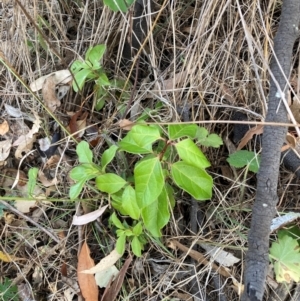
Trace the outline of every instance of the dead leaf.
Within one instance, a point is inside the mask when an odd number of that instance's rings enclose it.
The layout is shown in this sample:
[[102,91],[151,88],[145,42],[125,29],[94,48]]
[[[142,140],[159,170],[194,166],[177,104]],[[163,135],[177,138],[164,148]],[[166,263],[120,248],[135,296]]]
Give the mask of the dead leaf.
[[19,258],[13,255],[9,255],[8,253],[3,253],[5,252],[0,251],[0,260],[6,262],[11,262],[19,260],[26,260],[22,258]]
[[42,93],[45,104],[49,109],[52,112],[54,112],[58,106],[59,108],[61,104],[61,103],[56,94],[56,86],[53,75],[45,79],[42,89]]
[[101,271],[105,270],[115,264],[117,260],[119,260],[122,256],[114,249],[110,254],[105,257],[96,265],[90,268],[91,269],[82,270],[82,273],[90,274],[94,274]]
[[4,122],[0,124],[0,135],[5,135],[9,130],[9,125],[7,121],[5,119]]
[[10,150],[12,146],[12,141],[10,140],[2,140],[4,141],[0,141],[0,162],[6,160],[7,157],[9,156]]
[[70,85],[61,85],[63,86],[58,86],[56,89],[56,95],[59,100],[60,100],[67,94],[70,89]]
[[43,76],[39,78],[30,84],[30,87],[33,92],[37,91],[43,88],[44,83],[47,78],[52,76],[54,83],[54,85],[61,84],[65,84],[69,83],[72,79],[72,76],[69,70],[65,69],[67,70],[62,70],[50,73],[50,74]]
[[234,95],[228,86],[224,83],[222,83],[220,87],[221,90],[223,95],[222,96],[228,101],[233,104],[235,103],[235,99]]
[[110,287],[107,287],[102,297],[101,301],[114,301],[116,298],[122,286],[126,272],[132,260],[132,259],[131,255],[125,262],[118,275]]
[[263,133],[263,125],[257,125],[257,126],[250,128],[241,140],[237,148],[237,150],[241,150],[253,137],[255,135],[259,135]]
[[106,288],[116,277],[119,273],[119,271],[116,267],[115,264],[107,269],[100,272],[95,273],[95,278],[97,285],[101,288]]
[[286,136],[286,140],[291,147],[294,148],[295,148],[297,143],[296,138],[297,137],[295,137],[291,134],[288,132]]
[[13,117],[18,118],[22,117],[23,114],[19,108],[15,108],[7,104],[4,104],[5,108],[6,111],[9,116]]
[[74,215],[72,225],[83,225],[91,222],[95,220],[102,215],[108,206],[107,204],[106,206],[102,207],[97,210],[91,212],[84,215],[78,216]]
[[39,170],[38,173],[38,177],[39,181],[44,185],[42,186],[49,187],[53,186],[59,183],[58,182],[58,181],[56,177],[51,180],[49,180],[46,176],[43,171]]
[[90,269],[95,266],[93,259],[90,256],[90,251],[88,246],[86,242],[84,242],[81,249],[78,259],[78,263],[77,272],[78,281],[82,294],[85,299],[85,301],[97,301],[98,299],[98,287],[95,280],[94,276],[92,275],[82,273],[82,271],[89,269]]
[[164,80],[163,85],[165,90],[172,90],[177,86],[181,84],[186,78],[189,73],[189,71],[182,71],[180,72],[175,74],[175,76],[166,80]]
[[14,203],[14,205],[20,212],[25,213],[29,213],[31,208],[32,210],[37,205],[35,200],[16,200]]
[[35,142],[36,138],[35,136],[31,138],[23,139],[23,140],[18,146],[15,153],[15,156],[17,159],[21,159],[23,156],[23,152],[27,154],[28,152],[32,150],[33,144]]
[[135,123],[127,119],[123,119],[119,121],[119,124],[120,128],[121,128],[127,131],[130,131],[135,124]]
[[298,124],[299,122],[300,124],[300,102],[298,100],[294,100],[293,104],[290,106],[291,112],[292,112],[294,117]]

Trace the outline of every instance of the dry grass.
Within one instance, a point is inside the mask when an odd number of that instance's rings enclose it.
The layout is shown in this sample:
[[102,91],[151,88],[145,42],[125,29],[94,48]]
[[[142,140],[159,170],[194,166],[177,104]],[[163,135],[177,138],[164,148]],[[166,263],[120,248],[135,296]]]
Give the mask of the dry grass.
[[[158,101],[163,101],[163,108],[152,116],[152,122],[167,122],[180,121],[179,109],[189,104],[191,112],[191,121],[215,120],[206,127],[212,133],[217,133],[224,138],[231,137],[232,125],[218,124],[218,120],[229,120],[234,112],[240,110],[246,113],[251,120],[260,120],[265,116],[269,74],[267,66],[272,53],[272,42],[277,26],[281,9],[281,1],[273,0],[269,1],[199,0],[190,2],[174,1],[154,2],[147,13],[148,39],[143,48],[143,79],[134,95],[135,109],[130,112],[133,120],[147,108],[153,108]],[[63,151],[68,147],[68,158],[55,169],[60,181],[51,199],[52,204],[42,206],[36,219],[39,223],[65,238],[65,244],[57,247],[38,229],[10,214],[1,219],[0,249],[26,260],[9,263],[0,262],[0,274],[14,280],[19,285],[27,284],[33,292],[44,300],[61,300],[65,290],[76,283],[77,251],[83,237],[87,238],[96,263],[113,248],[115,236],[109,231],[105,217],[100,225],[91,226],[79,231],[70,225],[76,204],[67,202],[69,186],[67,174],[71,167],[76,164],[73,144],[64,140],[61,146]],[[227,167],[228,143],[217,149],[206,149],[206,153],[212,164],[210,171],[215,180],[213,200],[199,204],[202,219],[199,233],[190,233],[187,213],[191,200],[185,195],[178,195],[175,210],[171,221],[164,231],[165,246],[170,238],[180,241],[188,247],[201,242],[221,246],[243,260],[251,214],[250,209],[255,193],[255,175]],[[103,65],[110,76],[124,78],[124,71],[121,67],[121,54],[130,26],[129,14],[114,13],[97,1],[22,0],[23,5],[51,43],[51,47],[69,64],[78,57],[83,57],[88,47],[100,43],[108,45]],[[210,266],[194,266],[187,255],[182,252],[164,248],[156,243],[151,243],[141,259],[135,259],[121,294],[120,300],[193,300],[189,292],[191,283],[195,282],[201,294],[200,300],[218,300],[218,292],[215,288]],[[60,60],[48,46],[33,25],[14,1],[2,1],[0,28],[2,41],[0,46],[1,54],[27,84],[42,75],[65,68]],[[0,111],[3,118],[8,118],[3,107],[5,103],[29,113],[37,112],[45,122],[39,135],[43,137],[54,129],[41,107],[14,75],[10,69],[2,65],[0,70]],[[89,87],[83,91],[82,97],[71,91],[56,114],[57,118],[67,124],[66,111],[76,111],[83,102],[92,124],[97,124],[102,132],[114,139],[120,135],[114,124],[120,117],[118,100],[113,98],[101,112],[94,112],[92,100],[87,97],[93,92]],[[281,201],[278,211],[288,211],[299,209],[298,182],[284,170],[281,174],[279,194]],[[239,300],[239,296],[232,287],[232,279],[226,279],[222,289],[228,300]],[[26,172],[33,166],[40,168],[42,164],[36,152],[20,166]],[[231,274],[242,283],[243,261],[231,269]],[[106,202],[87,188],[82,198]],[[295,49],[294,72],[299,75],[298,57],[300,49]],[[106,143],[100,142],[94,150],[97,157],[103,152]],[[19,162],[11,154],[11,168],[17,168]],[[61,276],[62,268],[66,264],[68,277]],[[181,82],[175,75],[182,73]]]

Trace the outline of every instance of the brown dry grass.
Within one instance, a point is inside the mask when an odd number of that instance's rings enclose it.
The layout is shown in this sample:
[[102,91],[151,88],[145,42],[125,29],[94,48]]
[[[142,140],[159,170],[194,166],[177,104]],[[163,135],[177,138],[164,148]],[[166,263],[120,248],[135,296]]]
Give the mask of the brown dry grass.
[[[190,2],[176,1],[153,2],[151,13],[147,13],[149,36],[143,51],[146,56],[143,73],[148,75],[139,86],[134,99],[140,106],[131,116],[134,120],[145,108],[153,108],[158,101],[163,101],[163,108],[152,116],[152,122],[171,122],[180,120],[177,109],[188,103],[191,107],[191,121],[215,120],[206,127],[212,133],[217,133],[224,138],[229,137],[233,126],[218,123],[218,120],[229,120],[234,111],[241,110],[247,114],[251,120],[260,120],[265,115],[269,76],[267,66],[272,53],[272,42],[280,15],[281,1],[274,0],[268,1],[199,0]],[[27,283],[32,291],[44,300],[61,300],[65,290],[70,287],[69,279],[76,280],[76,256],[80,242],[77,229],[69,225],[75,210],[75,205],[67,201],[69,184],[62,180],[53,196],[52,205],[42,206],[42,217],[37,219],[42,225],[64,235],[66,244],[57,248],[42,233],[20,219],[8,215],[1,220],[0,249],[27,260],[8,263],[0,262],[1,275],[15,280],[16,284]],[[243,260],[251,213],[250,209],[255,193],[255,174],[229,169],[226,159],[229,153],[227,143],[218,149],[206,149],[206,153],[212,164],[210,171],[215,180],[213,200],[199,204],[202,217],[200,231],[196,234],[190,233],[186,213],[191,200],[185,195],[178,195],[176,208],[171,221],[164,231],[164,242],[171,238],[180,241],[189,247],[200,242],[221,246]],[[125,77],[120,68],[122,51],[130,23],[128,14],[114,13],[97,1],[22,0],[24,6],[47,37],[53,47],[68,64],[78,57],[82,57],[89,46],[101,43],[108,45],[103,64],[111,77]],[[180,251],[167,250],[153,242],[141,258],[135,260],[119,300],[193,300],[188,293],[189,285],[195,279],[204,300],[217,300],[218,293],[215,289],[212,279],[213,272],[209,266],[197,266],[197,277],[191,272],[194,268],[188,257]],[[42,75],[65,68],[50,48],[42,47],[42,41],[36,29],[14,1],[1,1],[1,53],[27,84]],[[8,68],[2,65],[0,70],[0,111],[3,118],[7,118],[3,106],[4,102],[29,113],[33,111],[40,113],[44,120],[49,120],[40,106]],[[85,101],[84,108],[107,136],[116,138],[119,134],[113,125],[119,117],[117,99],[112,99],[100,113],[93,112],[92,100]],[[96,262],[112,249],[114,242],[114,235],[105,229],[106,221],[102,225],[85,228],[81,235],[87,237]],[[299,209],[298,182],[288,172],[282,171],[279,193],[281,200],[279,211]],[[81,97],[70,91],[59,111],[58,118],[64,120],[66,111],[75,111],[82,102]],[[232,288],[232,281],[227,278],[223,288],[228,300],[239,300],[239,296]],[[230,270],[237,281],[242,281],[243,261]],[[66,173],[76,163],[71,155],[70,164],[58,165],[58,172],[67,178]],[[21,168],[26,172],[30,166],[40,167],[41,163],[27,160]],[[298,60],[299,50],[295,49],[294,73],[299,74]],[[84,195],[86,199],[96,200],[94,192],[87,189]],[[94,149],[96,156],[104,151],[103,142]],[[68,278],[60,276],[63,264],[67,266]],[[181,82],[177,83],[175,74],[183,73]],[[92,92],[87,88],[83,93],[84,98]],[[45,134],[50,131],[45,121],[44,128]],[[153,25],[159,13],[161,14],[154,29]],[[237,3],[239,3],[242,15],[238,12]],[[18,163],[11,159],[13,167]],[[48,24],[41,25],[44,19]],[[40,247],[35,240],[42,242]]]

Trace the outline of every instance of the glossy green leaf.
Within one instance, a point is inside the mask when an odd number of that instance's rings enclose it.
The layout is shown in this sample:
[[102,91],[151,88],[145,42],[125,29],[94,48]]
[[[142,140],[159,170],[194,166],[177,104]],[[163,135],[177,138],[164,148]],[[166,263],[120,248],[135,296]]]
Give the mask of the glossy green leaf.
[[209,167],[210,163],[202,152],[193,141],[189,138],[186,139],[181,141],[175,144],[175,147],[177,151],[180,158],[187,163],[203,169]]
[[102,86],[110,86],[111,83],[110,82],[108,78],[105,73],[100,73],[98,78],[96,82],[97,85]]
[[73,82],[73,88],[75,92],[77,92],[82,89],[86,80],[92,73],[93,72],[89,69],[83,69],[75,73],[75,74]]
[[144,223],[146,229],[155,237],[161,237],[161,230],[168,222],[170,218],[169,205],[169,200],[167,191],[164,187],[163,189],[157,200],[153,202],[142,210],[142,216]]
[[111,145],[108,149],[103,152],[101,159],[101,163],[102,171],[105,171],[107,165],[112,161],[115,156],[116,152],[118,148],[116,145]]
[[123,187],[124,187],[127,182],[124,179],[117,175],[112,173],[106,173],[106,174],[98,176],[96,179],[96,185],[99,190],[110,194],[116,193],[118,191]]
[[227,158],[227,162],[232,166],[238,168],[242,168],[248,166],[248,169],[253,172],[258,172],[260,163],[260,155],[257,154],[253,152],[245,150],[240,150],[232,154]]
[[144,160],[137,163],[134,169],[135,187],[137,203],[140,209],[144,208],[156,200],[161,193],[164,185],[164,178],[161,163],[157,157],[155,157],[150,159]]
[[135,236],[132,240],[131,245],[132,250],[135,256],[136,255],[137,257],[141,257],[142,246],[138,238],[138,237]]
[[28,182],[27,186],[28,190],[28,194],[31,198],[34,194],[34,190],[36,185],[38,173],[38,168],[30,168],[28,174]]
[[198,127],[198,126],[194,124],[178,124],[172,125],[172,124],[168,126],[168,133],[169,139],[173,140],[176,139],[184,137],[188,137],[192,139],[195,139]]
[[119,142],[120,149],[130,153],[137,154],[144,154],[151,153],[152,151],[152,144],[156,141],[161,138],[160,133],[157,127],[152,127],[145,125],[135,125],[123,139]]
[[284,236],[277,242],[273,243],[270,249],[270,257],[273,262],[275,274],[276,274],[276,280],[281,283],[283,282],[287,282],[289,283],[293,281],[298,282],[300,281],[300,271],[299,267],[300,257],[299,246],[297,240],[292,238],[289,236]]
[[106,50],[106,46],[104,44],[100,44],[93,47],[91,47],[87,50],[86,55],[86,60],[90,61],[91,62],[93,66],[98,66],[100,59],[102,59],[103,56]]
[[70,187],[69,194],[70,199],[73,200],[77,198],[81,192],[86,181],[85,179],[84,179],[80,181]]
[[140,216],[140,210],[136,200],[136,195],[135,190],[129,185],[125,187],[122,197],[122,205],[123,211],[125,211],[127,215],[128,215],[133,219],[138,220]]
[[126,238],[126,237],[125,233],[124,233],[120,235],[117,240],[116,244],[116,248],[117,252],[121,255],[125,252]]
[[78,156],[80,164],[81,163],[92,163],[93,161],[93,154],[89,147],[89,145],[86,141],[82,141],[77,145],[76,150],[76,152]]
[[173,164],[171,169],[171,173],[172,177],[176,184],[182,189],[187,192],[197,200],[207,200],[212,197],[212,193],[213,181],[210,175],[203,169],[194,166],[182,161],[180,161]]

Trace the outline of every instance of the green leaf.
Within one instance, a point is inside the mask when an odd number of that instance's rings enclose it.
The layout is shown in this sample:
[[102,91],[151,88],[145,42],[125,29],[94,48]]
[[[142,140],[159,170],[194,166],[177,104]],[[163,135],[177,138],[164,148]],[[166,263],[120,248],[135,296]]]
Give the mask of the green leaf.
[[208,135],[208,132],[206,128],[202,127],[197,127],[197,131],[196,136],[197,140],[201,143],[201,141],[206,139]]
[[212,147],[217,148],[221,146],[219,145],[223,145],[223,142],[221,138],[216,134],[210,134],[207,138],[199,141],[201,145],[208,147]]
[[108,6],[109,8],[115,12],[121,11],[122,12],[127,12],[129,8],[129,6],[136,0],[104,0],[104,4]]
[[86,80],[89,76],[93,75],[92,71],[89,69],[82,69],[75,74],[73,82],[73,89],[76,93],[77,92],[82,89]]
[[118,218],[116,214],[114,213],[110,216],[110,220],[118,229],[122,229],[125,230],[125,227],[124,226]]
[[75,60],[72,64],[70,68],[70,69],[72,73],[76,73],[80,70],[84,68],[83,66],[84,62],[79,60]]
[[167,191],[164,187],[161,193],[158,197],[158,199],[147,206],[142,210],[142,216],[144,223],[146,229],[155,237],[161,237],[161,231],[160,231],[168,222],[170,218],[169,205],[169,200]]
[[270,249],[270,256],[273,262],[275,274],[276,274],[276,280],[279,282],[286,282],[290,283],[291,281],[300,282],[300,271],[299,267],[300,257],[299,246],[297,240],[292,238],[288,236],[285,236],[276,242],[273,243]]
[[28,180],[28,186],[27,184],[28,190],[28,194],[31,198],[33,196],[35,187],[36,185],[37,178],[38,172],[38,168],[30,168],[28,174],[29,179]]
[[117,252],[121,255],[125,252],[126,238],[126,234],[124,233],[118,237],[116,244],[116,248]]
[[186,138],[188,139],[183,140],[176,144],[175,143],[175,147],[177,151],[180,158],[187,163],[203,169],[209,167],[210,163],[205,156],[201,151],[190,138]]
[[157,127],[152,127],[145,125],[135,125],[123,139],[119,142],[120,149],[130,153],[137,154],[144,154],[151,153],[152,151],[152,144],[156,141],[161,138],[159,130]]
[[127,183],[124,179],[117,175],[112,173],[106,173],[106,174],[98,176],[96,179],[96,185],[99,190],[110,194],[116,193],[118,191]]
[[93,154],[89,147],[89,145],[86,141],[82,141],[77,145],[76,150],[76,152],[78,156],[80,164],[81,163],[88,163],[92,164],[93,160]]
[[100,174],[101,174],[101,171],[97,165],[93,164],[83,164],[73,168],[70,173],[70,178],[76,181],[80,181],[83,180],[87,181],[94,178]]
[[213,181],[211,177],[205,170],[201,169],[189,164],[182,161],[180,161],[173,164],[171,169],[171,173],[172,177],[175,182],[179,187],[187,192],[191,195],[197,200],[207,200],[212,197],[212,193]]
[[260,162],[260,156],[257,154],[253,152],[245,150],[240,150],[232,154],[227,158],[227,162],[232,166],[238,168],[242,168],[248,165],[248,169],[253,172],[257,173],[259,168]]
[[107,165],[112,161],[115,156],[116,152],[118,148],[116,145],[111,145],[107,150],[106,149],[102,155],[101,160],[102,171],[105,171]]
[[99,73],[99,76],[96,82],[97,85],[102,86],[110,86],[111,84],[108,78],[105,73],[101,73],[100,75]]
[[142,223],[140,222],[138,223],[134,226],[132,231],[134,235],[138,236],[142,234],[143,230]]
[[140,209],[144,208],[156,200],[159,195],[160,195],[164,185],[164,178],[161,163],[157,157],[149,159],[138,162],[134,169],[135,187],[137,203]]
[[122,205],[123,211],[125,211],[127,215],[128,215],[133,219],[138,220],[140,216],[140,210],[136,200],[136,195],[135,190],[129,185],[125,187],[122,197]]
[[84,185],[86,181],[85,179],[84,179],[80,181],[70,187],[69,194],[70,199],[73,200],[77,198],[82,190]]
[[100,44],[93,47],[91,47],[87,50],[86,55],[86,60],[90,61],[91,62],[93,66],[98,66],[99,64],[100,59],[102,58],[106,50],[106,46],[104,44]]
[[141,257],[142,246],[138,238],[138,237],[135,236],[132,240],[131,245],[132,250],[135,256],[136,255],[137,257]]
[[176,125],[169,125],[168,128],[168,133],[169,139],[173,140],[176,139],[181,138],[186,136],[192,139],[193,139],[196,137],[197,129],[200,128],[196,125],[194,124],[186,124],[180,125],[182,124],[178,124]]
[[6,301],[18,301],[19,299],[17,286],[12,284],[12,280],[9,279],[5,277],[4,278],[2,283],[0,283],[0,294],[1,300]]

